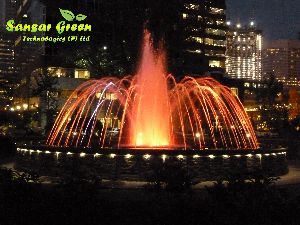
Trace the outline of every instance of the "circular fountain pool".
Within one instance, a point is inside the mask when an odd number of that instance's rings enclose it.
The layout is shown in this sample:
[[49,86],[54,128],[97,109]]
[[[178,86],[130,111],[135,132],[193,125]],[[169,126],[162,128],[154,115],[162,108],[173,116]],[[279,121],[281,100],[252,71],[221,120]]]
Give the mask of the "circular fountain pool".
[[156,169],[171,165],[179,166],[187,172],[193,181],[201,181],[214,180],[227,177],[237,173],[246,174],[250,174],[259,171],[267,175],[278,176],[287,173],[286,149],[262,150],[169,150],[160,149],[158,150],[145,149],[141,150],[131,149],[108,149],[96,150],[84,148],[74,148],[40,147],[28,146],[26,147],[19,147],[17,153],[17,166],[21,169],[30,169],[35,171],[41,175],[57,177],[61,177],[79,170],[87,174],[94,174],[104,179],[113,180],[124,180],[145,181],[149,175]]
[[[281,175],[287,171],[285,150],[260,150],[251,122],[242,104],[238,98],[231,90],[210,77],[195,78],[188,75],[178,83],[172,75],[166,73],[165,52],[161,49],[153,49],[150,32],[145,32],[140,64],[136,75],[122,78],[107,77],[97,80],[90,80],[84,83],[75,90],[69,98],[60,112],[46,142],[48,146],[40,147],[18,147],[17,164],[20,169],[32,169],[42,175],[55,176],[62,176],[79,170],[86,174],[94,174],[106,179],[145,180],[151,171],[173,165],[180,166],[193,180],[213,180],[236,173],[248,174],[260,170],[272,175]],[[121,127],[116,138],[109,128]],[[112,146],[118,146],[115,150]]]

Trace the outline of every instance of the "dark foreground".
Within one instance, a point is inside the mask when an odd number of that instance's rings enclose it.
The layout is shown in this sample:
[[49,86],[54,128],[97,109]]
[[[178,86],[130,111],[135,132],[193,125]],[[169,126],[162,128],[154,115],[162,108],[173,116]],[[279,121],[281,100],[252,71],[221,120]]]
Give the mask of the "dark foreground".
[[236,224],[247,225],[275,225],[279,224],[290,225],[300,224],[300,194],[298,185],[281,187],[275,186],[273,182],[277,178],[260,176],[247,182],[240,177],[233,177],[227,180],[227,186],[221,180],[212,187],[198,191],[193,190],[185,183],[164,183],[150,182],[147,188],[135,190],[104,189],[100,182],[91,182],[83,180],[66,180],[55,186],[38,183],[38,177],[33,173],[27,173],[15,174],[12,170],[2,169],[0,179],[0,225],[13,224],[115,224],[128,225],[141,224],[157,225],[192,224],[224,224],[232,225]]

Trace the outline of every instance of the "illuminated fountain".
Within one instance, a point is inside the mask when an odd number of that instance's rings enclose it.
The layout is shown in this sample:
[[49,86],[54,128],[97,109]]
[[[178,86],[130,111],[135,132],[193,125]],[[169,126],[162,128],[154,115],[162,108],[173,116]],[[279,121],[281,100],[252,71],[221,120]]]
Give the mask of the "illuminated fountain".
[[[164,149],[181,148],[186,150],[191,148],[200,149],[210,148],[215,149],[258,149],[258,144],[251,123],[239,99],[229,89],[211,78],[194,78],[187,76],[181,82],[177,83],[172,75],[167,74],[165,66],[165,55],[163,49],[154,50],[151,43],[149,33],[145,32],[144,42],[141,60],[137,74],[132,77],[127,77],[120,79],[113,77],[106,77],[99,80],[91,80],[84,83],[75,90],[62,109],[48,138],[47,144],[51,146],[78,147],[82,146],[91,147],[93,140],[97,137],[97,145],[101,148],[112,146],[112,138],[108,136],[108,123],[104,123],[100,130],[96,128],[100,112],[104,113],[106,118],[112,115],[120,115],[120,130],[116,147]],[[108,100],[107,95],[114,96]]]
[[[70,173],[74,174],[74,169],[79,167],[88,170],[87,175],[92,171],[96,171],[100,177],[111,180],[143,180],[153,172],[153,167],[164,167],[170,164],[182,167],[195,181],[206,180],[213,180],[229,174],[238,172],[247,174],[252,171],[263,170],[273,175],[281,175],[287,172],[286,155],[286,149],[260,149],[251,123],[239,99],[229,88],[222,85],[210,77],[202,78],[185,77],[181,82],[177,83],[172,75],[167,74],[165,64],[165,55],[162,49],[154,50],[151,43],[150,34],[145,31],[141,60],[136,76],[128,76],[121,79],[114,77],[106,77],[99,80],[89,80],[78,87],[71,95],[60,112],[44,146],[19,146],[17,163],[20,169],[32,169],[40,174],[55,177]],[[112,135],[109,128],[121,127],[116,136]],[[105,119],[111,119],[109,124]]]

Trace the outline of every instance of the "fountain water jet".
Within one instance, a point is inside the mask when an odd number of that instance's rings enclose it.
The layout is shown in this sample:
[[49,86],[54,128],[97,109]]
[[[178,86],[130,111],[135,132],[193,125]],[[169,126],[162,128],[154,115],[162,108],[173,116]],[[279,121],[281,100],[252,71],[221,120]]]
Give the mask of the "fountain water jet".
[[[154,50],[151,42],[150,33],[145,31],[143,48],[141,60],[137,74],[133,77],[129,76],[122,79],[118,79],[114,77],[106,77],[99,80],[90,80],[79,86],[71,95],[59,114],[46,143],[51,146],[82,146],[91,147],[96,137],[99,148],[111,146],[114,138],[108,135],[108,123],[104,122],[103,127],[98,128],[100,114],[105,118],[109,118],[112,114],[120,117],[121,122],[117,145],[138,148],[164,149],[179,145],[186,150],[190,148],[203,149],[258,149],[258,143],[251,123],[239,99],[226,87],[209,77],[196,79],[189,76],[185,77],[181,82],[177,83],[172,75],[167,75],[165,67],[165,55],[162,49]],[[114,120],[111,125],[116,125]]]
[[152,147],[163,146],[168,146],[172,143],[170,139],[171,135],[170,126],[170,107],[166,77],[166,71],[164,65],[165,58],[163,51],[158,51],[156,56],[153,54],[153,50],[150,41],[150,33],[146,32],[145,35],[141,61],[136,77],[135,84],[136,89],[134,99],[132,103],[132,118],[130,126],[130,130],[131,144],[138,146],[148,146]]

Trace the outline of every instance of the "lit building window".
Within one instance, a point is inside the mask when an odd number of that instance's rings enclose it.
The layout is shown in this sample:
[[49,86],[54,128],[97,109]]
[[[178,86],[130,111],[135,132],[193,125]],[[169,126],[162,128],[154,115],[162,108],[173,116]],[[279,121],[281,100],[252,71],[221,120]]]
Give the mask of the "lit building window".
[[215,21],[217,25],[223,25],[224,24],[224,20],[217,20]]
[[225,14],[225,10],[223,9],[212,7],[210,7],[209,10],[210,13],[213,14]]
[[195,4],[184,4],[185,8],[191,10],[199,10],[200,6]]
[[212,67],[221,67],[221,61],[215,60],[209,60],[209,66]]
[[227,33],[223,30],[210,28],[206,28],[205,30],[207,34],[217,35],[221,36],[225,36],[226,34]]
[[209,38],[205,38],[205,44],[209,45],[218,46],[225,47],[225,41],[223,40],[217,40]]
[[89,79],[90,77],[90,72],[86,70],[84,70],[76,69],[75,72],[75,78],[85,79]]

